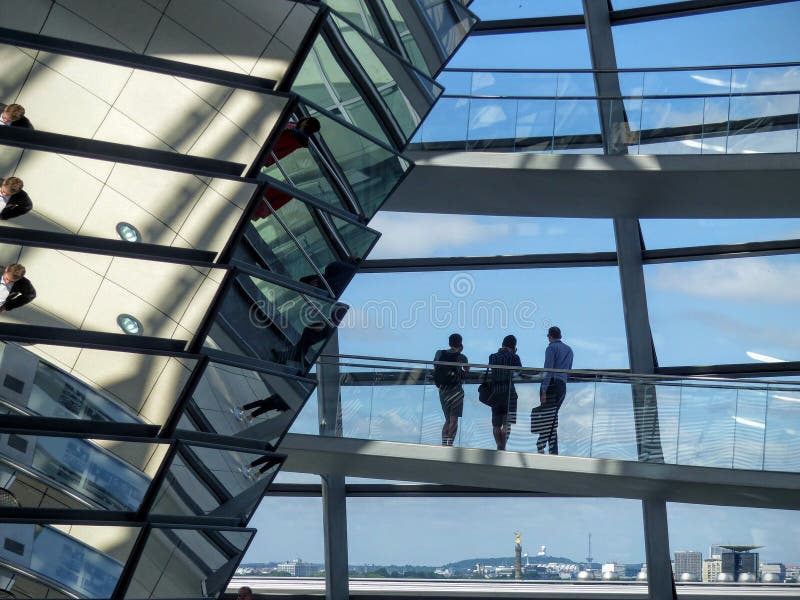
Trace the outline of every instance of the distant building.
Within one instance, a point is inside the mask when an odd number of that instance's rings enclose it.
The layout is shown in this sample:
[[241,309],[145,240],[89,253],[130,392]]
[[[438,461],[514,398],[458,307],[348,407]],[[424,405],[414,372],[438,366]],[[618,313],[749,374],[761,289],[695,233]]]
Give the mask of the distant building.
[[278,571],[286,572],[295,577],[307,577],[317,573],[322,569],[321,565],[310,563],[306,563],[299,559],[287,562],[279,563],[276,567]]
[[711,545],[709,549],[709,558],[716,558],[721,559],[722,551],[723,553],[723,548],[719,545]]
[[684,573],[688,573],[693,577],[695,581],[701,581],[703,577],[703,560],[701,552],[693,551],[680,551],[675,553],[674,572],[676,579],[681,577]]
[[704,559],[702,562],[702,582],[716,582],[722,570],[722,562],[721,557],[719,558]]
[[782,563],[762,563],[760,568],[762,578],[768,574],[775,574],[780,581],[784,581],[787,576],[787,567]]
[[740,575],[747,573],[757,577],[759,564],[759,553],[751,552],[749,547],[729,547],[722,552],[722,572],[732,574],[735,582],[738,580]]

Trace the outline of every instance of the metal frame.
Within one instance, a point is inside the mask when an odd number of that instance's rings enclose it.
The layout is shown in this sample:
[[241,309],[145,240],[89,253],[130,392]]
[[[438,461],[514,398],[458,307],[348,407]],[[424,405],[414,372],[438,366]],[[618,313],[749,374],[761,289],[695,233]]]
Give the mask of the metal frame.
[[3,127],[0,131],[0,145],[50,152],[158,169],[179,172],[208,177],[217,177],[240,180],[240,176],[246,165],[233,162],[182,154],[176,152],[143,148],[130,145],[84,138],[17,127]]

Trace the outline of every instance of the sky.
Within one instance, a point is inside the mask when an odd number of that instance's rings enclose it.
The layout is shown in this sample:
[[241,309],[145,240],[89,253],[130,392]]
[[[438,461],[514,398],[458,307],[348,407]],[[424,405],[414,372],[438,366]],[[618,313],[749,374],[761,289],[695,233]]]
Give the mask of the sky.
[[[546,342],[546,327],[557,323],[575,352],[575,368],[628,367],[618,272],[612,267],[565,269],[479,271],[357,276],[342,297],[352,308],[340,331],[340,352],[391,357],[430,359],[453,330],[464,334],[466,356],[473,362],[484,362],[507,332],[517,333],[522,365],[541,366]],[[533,553],[546,544],[548,553],[582,560],[591,531],[594,558],[603,561],[640,562],[645,559],[639,502],[609,499],[378,499],[349,499],[348,506],[350,563],[442,564],[471,557],[512,555],[514,531],[522,531],[525,551]],[[754,362],[753,353],[797,361],[800,336],[798,322],[800,259],[794,255],[646,266],[647,303],[660,366]],[[789,3],[616,27],[613,34],[620,68],[799,61],[800,1]],[[371,256],[377,258],[465,256],[614,251],[611,220],[551,219],[379,213],[370,225],[384,234]],[[800,516],[790,511],[669,504],[670,550],[700,550],[706,554],[712,543],[763,544],[762,559],[800,564]],[[721,460],[727,460],[731,447],[759,454],[766,465],[789,465],[798,470],[800,403],[742,395],[695,399],[682,418],[709,419],[722,441]],[[477,37],[466,42],[450,63],[451,67],[588,68],[590,63],[585,31],[571,31]],[[321,501],[316,498],[266,498],[251,523],[260,530],[244,562],[300,559],[321,562],[323,549]],[[646,248],[659,248],[799,238],[800,219],[766,220],[644,220],[641,224]],[[345,399],[347,427],[357,437],[408,436],[409,440],[435,443],[439,401],[417,385],[412,397],[386,398],[381,418],[369,419],[373,401],[351,395]],[[565,452],[584,453],[588,435],[601,451],[619,433],[613,451],[633,458],[631,424],[613,410],[615,401],[630,399],[619,389],[598,394],[573,387],[572,406],[564,404]],[[476,0],[472,7],[483,19],[580,13],[579,0]],[[695,91],[689,85],[711,90],[720,86],[707,72],[676,80],[650,78],[648,90]],[[442,138],[466,132],[466,119],[453,103],[430,116]],[[487,444],[486,419],[474,403],[466,407],[461,432],[473,445]],[[694,107],[674,105],[641,116],[653,126],[680,123]],[[665,450],[686,463],[694,460],[677,438],[687,432],[664,426]],[[605,401],[609,431],[584,435],[586,409],[602,410]],[[316,402],[310,401],[292,431],[313,432],[316,425]],[[504,126],[503,107],[487,106],[487,129]],[[773,424],[765,445],[749,447],[754,426],[763,441],[763,418]],[[711,403],[719,408],[716,421],[695,408]],[[524,449],[531,439],[514,432],[511,448]],[[654,3],[637,0],[614,0],[615,9]],[[441,78],[450,93],[459,92],[465,81]],[[533,386],[526,386],[520,402],[533,402]],[[497,79],[490,85],[537,85]],[[285,473],[283,481],[317,479]]]

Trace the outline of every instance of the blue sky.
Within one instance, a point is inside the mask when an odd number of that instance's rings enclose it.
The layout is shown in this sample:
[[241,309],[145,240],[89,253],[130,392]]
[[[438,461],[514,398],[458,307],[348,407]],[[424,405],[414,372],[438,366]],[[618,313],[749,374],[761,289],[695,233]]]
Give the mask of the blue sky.
[[[627,356],[617,269],[597,268],[515,270],[357,276],[342,299],[353,307],[341,333],[341,352],[430,359],[452,330],[463,332],[467,357],[476,362],[484,362],[507,332],[517,333],[522,364],[540,367],[546,343],[546,325],[558,323],[575,351],[575,368],[627,367]],[[514,531],[522,531],[526,552],[546,543],[549,553],[580,559],[585,555],[586,535],[592,531],[595,559],[637,562],[644,560],[640,503],[626,500],[461,499],[354,499],[349,502],[350,562],[439,564],[474,556],[511,555]],[[651,323],[660,365],[752,362],[749,352],[797,361],[800,338],[798,319],[800,258],[792,255],[647,266],[645,272]],[[615,27],[614,36],[620,68],[800,61],[800,39],[795,32],[800,19],[800,2]],[[609,251],[615,249],[611,221],[379,213],[371,224],[384,234],[372,257],[473,256],[481,255]],[[682,505],[669,505],[671,550],[707,550],[711,543],[763,544],[762,559],[800,563],[800,520],[796,512]],[[465,43],[450,67],[587,68],[591,65],[584,31],[572,31],[478,37]],[[320,499],[266,498],[251,524],[261,529],[245,560],[322,559],[322,520]],[[800,219],[779,220],[650,220],[641,222],[646,247],[657,248],[800,238]],[[578,0],[476,0],[472,8],[484,19],[580,12]],[[782,423],[770,447],[780,463],[796,453],[799,433],[793,429],[800,404],[771,401],[772,421]],[[310,403],[294,430],[314,430],[316,405]],[[400,397],[391,408],[401,421],[410,417]],[[442,301],[453,310],[448,324],[434,310]],[[639,0],[614,0],[616,9],[652,3]],[[766,405],[759,399],[741,405],[763,415]],[[719,422],[728,434],[743,424],[730,419]],[[501,307],[491,316],[481,306]],[[564,442],[578,449],[580,438]],[[523,438],[515,434],[511,440],[523,445]],[[285,480],[309,479],[287,474]]]

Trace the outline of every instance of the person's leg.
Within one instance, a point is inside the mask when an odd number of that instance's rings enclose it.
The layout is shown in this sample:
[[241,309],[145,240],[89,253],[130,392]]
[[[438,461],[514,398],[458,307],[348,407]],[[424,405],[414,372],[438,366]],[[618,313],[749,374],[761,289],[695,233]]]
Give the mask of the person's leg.
[[501,426],[493,426],[493,436],[496,443],[497,450],[503,450],[505,447],[503,442],[504,438],[503,439],[504,434]]
[[500,412],[501,409],[492,407],[492,422],[494,439],[498,450],[505,450],[505,440],[506,442],[504,425],[506,421],[506,412]]
[[438,388],[440,403],[444,417],[444,421],[441,434],[442,439],[441,446],[448,446],[449,422],[449,410],[447,392],[447,390],[445,386]]
[[548,440],[547,436],[543,433],[539,433],[536,443],[537,453],[543,454]]
[[240,407],[244,410],[248,410],[259,407],[261,404],[262,400],[258,400],[251,402]]

